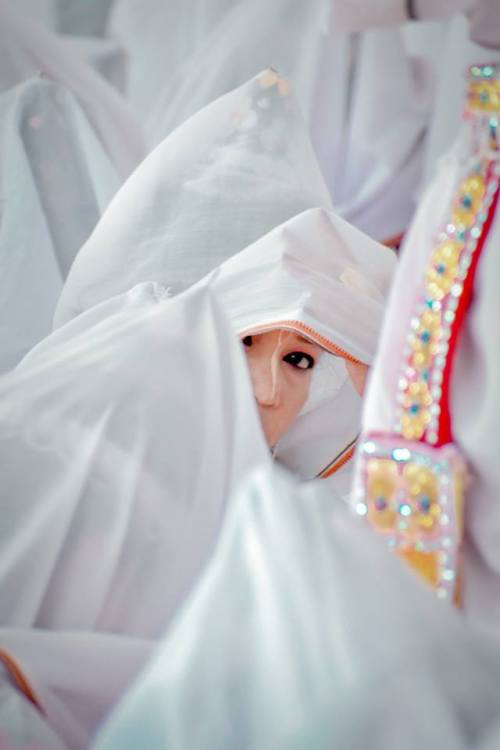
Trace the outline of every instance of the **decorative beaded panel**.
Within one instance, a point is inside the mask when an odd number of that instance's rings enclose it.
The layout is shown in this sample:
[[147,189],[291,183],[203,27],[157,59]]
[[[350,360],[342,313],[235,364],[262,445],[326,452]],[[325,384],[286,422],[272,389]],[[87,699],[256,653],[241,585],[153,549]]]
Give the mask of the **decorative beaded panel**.
[[458,597],[459,551],[462,534],[462,506],[465,466],[457,450],[452,444],[436,448],[414,441],[395,446],[392,436],[374,435],[364,437],[358,448],[356,480],[353,493],[356,513],[367,518],[376,531],[386,538],[389,545],[434,587],[442,599]]
[[498,202],[500,174],[499,118],[500,114],[500,66],[492,64],[471,67],[466,115],[469,119],[472,142],[471,155],[452,203],[448,222],[437,236],[421,280],[404,348],[396,396],[396,417],[392,433],[364,435],[359,443],[353,500],[356,513],[366,517],[374,529],[425,579],[436,587],[439,597],[457,600],[460,594],[460,549],[462,538],[463,496],[466,474],[465,464],[452,440],[448,393],[452,359],[459,329],[469,303],[478,259]]

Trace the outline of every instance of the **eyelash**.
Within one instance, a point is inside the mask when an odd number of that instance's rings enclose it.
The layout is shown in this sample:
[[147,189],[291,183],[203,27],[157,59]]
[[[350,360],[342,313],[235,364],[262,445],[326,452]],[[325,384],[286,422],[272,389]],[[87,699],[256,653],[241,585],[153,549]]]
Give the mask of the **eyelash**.
[[[303,352],[298,351],[296,352],[292,352],[284,356],[283,360],[295,368],[299,370],[308,370],[313,368],[315,364],[315,361],[313,357]],[[300,366],[299,362],[304,361],[302,360],[307,360],[307,366],[305,367]]]
[[[304,352],[296,351],[288,354],[283,357],[283,360],[298,370],[308,370],[313,368],[315,364],[314,358],[310,355]],[[241,340],[245,347],[251,347],[253,342],[252,336],[248,335]],[[307,366],[303,367],[298,364],[303,360],[307,360]]]

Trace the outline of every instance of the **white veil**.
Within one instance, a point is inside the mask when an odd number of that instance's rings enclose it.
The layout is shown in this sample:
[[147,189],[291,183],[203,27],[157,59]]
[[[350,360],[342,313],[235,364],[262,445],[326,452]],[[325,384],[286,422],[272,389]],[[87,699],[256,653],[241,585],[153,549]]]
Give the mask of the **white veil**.
[[266,750],[371,748],[375,750],[476,749],[497,725],[499,662],[498,639],[490,641],[463,624],[455,612],[437,603],[433,594],[411,575],[375,537],[316,483],[300,488],[267,469],[257,469],[232,501],[217,553],[145,671],[109,721],[94,746],[95,750],[132,750],[141,746],[153,750]]
[[0,139],[3,146],[0,166],[0,373],[14,367],[28,350],[51,331],[54,312],[66,275],[79,248],[89,235],[120,184],[120,179],[78,101],[70,91],[51,81],[38,77],[24,82],[0,95]]
[[70,46],[32,19],[18,15],[9,0],[0,0],[0,91],[11,88],[30,78],[42,75],[70,90],[77,98],[115,168],[122,179],[126,178],[146,154],[141,127],[128,108],[126,103],[112,86],[108,84],[77,55],[73,53]]
[[331,0],[236,0],[177,0],[166,3],[146,0],[140,6],[133,0],[117,0],[110,18],[110,34],[118,39],[130,53],[130,102],[135,112],[144,118],[149,139],[155,145],[192,114],[218,96],[243,83],[260,69],[272,66],[291,81],[304,114],[311,140],[336,209],[340,214],[381,241],[405,230],[415,207],[415,191],[419,183],[421,158],[431,90],[430,80],[407,54],[400,29],[375,29],[363,34],[338,33],[335,27],[327,28]]
[[127,290],[138,282],[155,280],[175,294],[188,287],[229,257],[235,254],[262,235],[296,214],[310,207],[330,207],[329,197],[312,150],[300,112],[287,82],[269,70],[207,106],[181,126],[149,155],[118,193],[73,265],[57,308],[55,322],[59,325],[100,301]]
[[155,284],[144,284],[89,311],[36,346],[14,372],[0,380],[0,465],[2,476],[2,518],[0,548],[0,644],[22,668],[49,720],[73,749],[87,747],[90,735],[147,657],[151,643],[161,634],[212,551],[225,510],[226,500],[252,467],[271,461],[259,424],[243,352],[205,285],[170,301]]

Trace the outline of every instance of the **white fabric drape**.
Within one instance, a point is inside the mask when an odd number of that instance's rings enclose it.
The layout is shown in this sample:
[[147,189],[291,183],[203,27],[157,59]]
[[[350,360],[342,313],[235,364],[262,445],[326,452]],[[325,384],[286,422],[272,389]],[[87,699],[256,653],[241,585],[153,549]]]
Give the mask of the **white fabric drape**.
[[[294,99],[286,82],[270,70],[203,109],[156,149],[120,190],[73,265],[57,308],[56,323],[61,323],[98,302],[144,281],[155,281],[177,293],[235,254],[254,239],[258,241],[222,266],[212,283],[238,336],[248,329],[294,321],[304,325],[350,356],[368,365],[373,360],[385,295],[395,261],[393,253],[335,216],[321,210],[309,210],[258,240],[268,230],[311,206],[328,206],[328,196]],[[323,399],[309,414],[304,414],[279,446],[276,456],[303,476],[310,477],[320,471],[357,436],[360,400],[347,378],[344,363],[335,364],[331,376],[343,390],[336,399]],[[343,490],[347,491],[350,471],[344,471]]]
[[151,642],[161,634],[211,552],[231,491],[252,467],[271,460],[261,432],[242,349],[204,286],[170,302],[158,287],[148,283],[92,309],[45,340],[0,385],[0,457],[2,492],[0,644],[17,660],[35,690],[49,720],[71,748],[87,747],[91,733],[146,658]]
[[414,192],[419,180],[423,136],[427,122],[430,88],[425,77],[416,74],[413,61],[407,56],[400,29],[374,30],[361,37],[326,29],[330,2],[315,0],[306,3],[295,0],[262,0],[229,2],[225,0],[178,0],[164,4],[148,0],[139,7],[133,0],[117,0],[110,21],[110,32],[130,53],[130,100],[135,112],[145,119],[149,142],[156,144],[201,107],[247,80],[260,69],[271,66],[291,80],[305,118],[311,139],[335,206],[344,216],[380,241],[406,229],[415,207]]
[[0,171],[0,373],[14,367],[28,350],[51,331],[54,312],[66,275],[79,248],[88,237],[121,182],[94,130],[71,91],[43,78],[34,78],[0,94],[0,146],[2,154]]
[[12,3],[7,0],[0,0],[0,91],[9,89],[30,78],[41,75],[69,89],[77,98],[121,178],[127,177],[145,155],[145,150],[141,126],[129,111],[126,103],[114,88],[108,84],[70,49],[64,41],[32,19],[18,15]]
[[496,725],[498,708],[499,643],[465,626],[456,613],[442,605],[380,542],[315,482],[297,490],[288,480],[264,469],[253,472],[232,503],[217,553],[148,666],[104,728],[94,746],[98,750],[160,749],[247,750],[373,748],[377,750],[458,749],[479,748]]
[[307,208],[330,207],[329,197],[314,156],[298,106],[286,82],[270,71],[259,76],[202,109],[154,150],[119,191],[91,237],[79,254],[66,283],[56,313],[56,326],[91,306],[140,282],[154,280],[169,288],[174,295],[187,288],[225,260],[279,224]]
[[0,675],[0,747],[4,750],[25,750],[31,748],[38,750],[66,750],[62,742],[50,728],[40,713],[19,691],[10,681],[6,673],[2,671]]
[[[395,264],[394,252],[377,243],[332,213],[319,209],[311,209],[286,222],[219,267],[210,282],[237,334],[280,328],[296,330],[324,347],[326,351],[313,373],[309,404],[275,448],[275,458],[303,477],[312,479],[358,436],[360,399],[347,375],[343,355],[370,366],[374,358],[384,307],[384,300]],[[337,492],[348,492],[350,469],[347,465],[341,476],[332,476]]]

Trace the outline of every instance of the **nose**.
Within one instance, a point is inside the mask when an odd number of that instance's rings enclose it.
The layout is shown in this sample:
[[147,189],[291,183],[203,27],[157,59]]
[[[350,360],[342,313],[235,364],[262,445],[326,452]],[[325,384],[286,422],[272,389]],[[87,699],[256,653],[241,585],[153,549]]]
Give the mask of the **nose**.
[[279,369],[273,361],[255,362],[251,368],[251,376],[253,388],[256,400],[260,406],[272,407],[275,408],[279,406],[281,401],[281,393],[282,387]]

